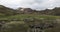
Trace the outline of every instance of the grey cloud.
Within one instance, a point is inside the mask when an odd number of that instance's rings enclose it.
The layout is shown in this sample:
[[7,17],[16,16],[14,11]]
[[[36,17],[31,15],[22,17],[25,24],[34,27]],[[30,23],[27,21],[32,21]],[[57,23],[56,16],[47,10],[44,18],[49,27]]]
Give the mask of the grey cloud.
[[1,4],[6,6],[9,7],[13,8],[24,7],[35,9],[44,9],[49,8],[60,7],[60,0],[0,0],[0,2]]

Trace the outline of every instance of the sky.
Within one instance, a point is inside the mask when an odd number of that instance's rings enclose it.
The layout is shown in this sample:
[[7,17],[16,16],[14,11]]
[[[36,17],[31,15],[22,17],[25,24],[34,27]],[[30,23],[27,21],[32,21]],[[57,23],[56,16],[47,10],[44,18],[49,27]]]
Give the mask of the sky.
[[55,7],[60,7],[60,0],[0,0],[0,5],[5,5],[3,6],[9,7],[15,9],[21,7],[28,8],[37,9],[41,9],[39,10],[43,9],[47,9],[47,8],[51,9]]

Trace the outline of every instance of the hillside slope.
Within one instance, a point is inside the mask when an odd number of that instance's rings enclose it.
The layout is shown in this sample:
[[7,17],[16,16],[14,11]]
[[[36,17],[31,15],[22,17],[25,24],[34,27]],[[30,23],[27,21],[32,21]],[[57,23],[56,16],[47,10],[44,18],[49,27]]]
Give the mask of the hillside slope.
[[14,15],[16,13],[15,10],[12,9],[4,6],[2,5],[0,5],[0,13],[6,15]]

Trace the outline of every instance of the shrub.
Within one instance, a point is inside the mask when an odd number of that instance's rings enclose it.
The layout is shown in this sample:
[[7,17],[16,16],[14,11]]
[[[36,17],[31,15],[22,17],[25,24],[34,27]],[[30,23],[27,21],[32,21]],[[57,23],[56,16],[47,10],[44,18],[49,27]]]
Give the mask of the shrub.
[[26,31],[28,27],[27,25],[23,24],[22,24],[19,22],[9,22],[11,23],[6,23],[3,27],[3,28],[2,32],[26,32]]

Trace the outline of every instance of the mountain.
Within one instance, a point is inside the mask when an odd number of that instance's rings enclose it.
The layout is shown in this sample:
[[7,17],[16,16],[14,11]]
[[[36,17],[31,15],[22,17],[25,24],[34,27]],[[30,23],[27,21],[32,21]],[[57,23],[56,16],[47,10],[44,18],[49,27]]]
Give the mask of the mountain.
[[43,13],[44,14],[49,15],[53,15],[60,16],[60,7],[54,7],[56,8],[49,10],[51,9],[47,9],[42,11]]
[[0,14],[8,15],[12,15],[16,14],[16,10],[6,7],[2,5],[0,5]]
[[48,9],[37,11],[39,10],[34,10],[30,8],[20,8],[18,9],[19,13],[28,14],[34,13],[35,14],[46,15],[53,15],[60,16],[60,7],[56,7],[53,9]]
[[0,5],[0,15],[10,15],[23,14],[33,14],[46,15],[53,15],[60,16],[60,7],[56,7],[53,9],[48,9],[37,11],[39,10],[34,10],[30,8],[19,8],[15,10],[4,6],[2,5]]
[[25,14],[30,14],[34,12],[31,8],[18,8],[17,11],[18,9],[18,13]]

